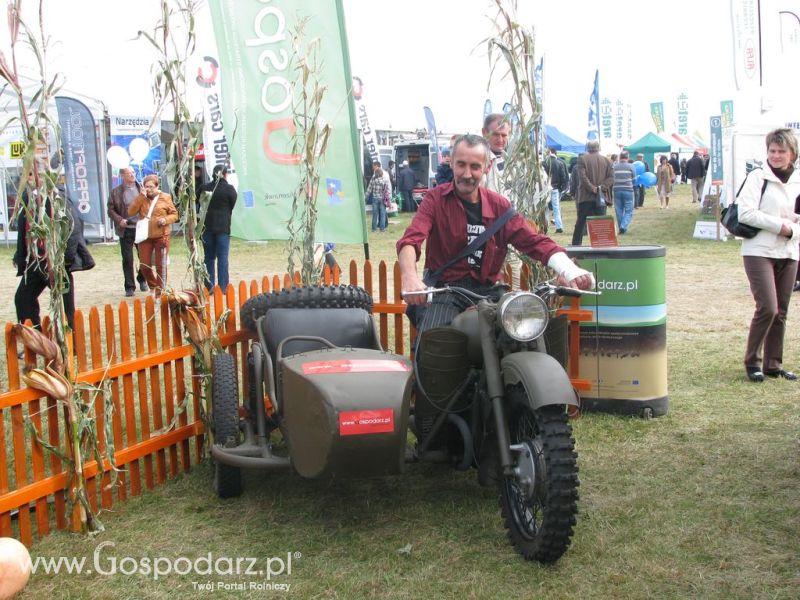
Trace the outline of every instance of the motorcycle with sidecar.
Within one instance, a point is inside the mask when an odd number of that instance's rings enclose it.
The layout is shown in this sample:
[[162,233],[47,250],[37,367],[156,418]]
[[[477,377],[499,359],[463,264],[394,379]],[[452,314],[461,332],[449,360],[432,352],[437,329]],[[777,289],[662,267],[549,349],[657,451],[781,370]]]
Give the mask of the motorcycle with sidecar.
[[371,297],[361,288],[345,285],[287,289],[251,297],[241,308],[242,323],[257,335],[247,355],[248,393],[242,404],[239,400],[236,364],[231,353],[215,354],[212,363],[212,407],[214,486],[220,498],[236,497],[242,493],[241,469],[292,469],[305,479],[399,475],[409,462],[433,461],[461,470],[476,469],[480,484],[499,488],[501,513],[511,544],[527,559],[549,564],[559,559],[571,543],[579,490],[577,456],[566,410],[578,406],[578,398],[562,365],[546,352],[544,339],[555,296],[587,293],[543,283],[530,292],[508,292],[502,286],[486,297],[455,286],[428,290],[427,294],[456,293],[469,298],[475,305],[458,316],[450,326],[428,330],[417,338],[415,362],[382,349],[374,326]]

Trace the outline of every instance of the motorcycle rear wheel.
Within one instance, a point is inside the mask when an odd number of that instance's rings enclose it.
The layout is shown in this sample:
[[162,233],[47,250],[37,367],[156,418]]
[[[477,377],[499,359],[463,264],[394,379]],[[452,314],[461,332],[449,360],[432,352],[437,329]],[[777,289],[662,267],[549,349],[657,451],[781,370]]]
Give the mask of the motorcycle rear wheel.
[[[224,447],[239,446],[241,436],[239,426],[237,373],[233,357],[227,353],[217,353],[212,360],[212,406],[214,430],[214,444]],[[220,498],[228,498],[241,496],[242,490],[241,469],[215,461],[214,489]]]
[[501,478],[500,485],[501,512],[510,542],[525,559],[548,563],[556,562],[568,549],[576,520],[579,480],[571,428],[563,406],[546,406],[534,411],[528,404],[527,399],[518,397],[525,392],[518,388],[511,393],[518,399],[510,407],[509,422],[510,442],[523,447],[523,451],[511,452],[515,461],[516,475]]

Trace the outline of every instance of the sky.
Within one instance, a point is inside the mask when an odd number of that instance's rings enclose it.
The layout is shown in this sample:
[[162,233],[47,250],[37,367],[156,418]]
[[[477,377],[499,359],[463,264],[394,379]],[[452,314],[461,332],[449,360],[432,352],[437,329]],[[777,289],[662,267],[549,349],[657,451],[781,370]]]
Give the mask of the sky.
[[[654,129],[649,111],[650,102],[664,102],[667,131],[677,130],[677,96],[684,92],[688,97],[690,131],[708,132],[708,116],[720,113],[719,102],[735,97],[730,0],[672,0],[666,3],[653,0],[587,0],[549,1],[519,0],[519,21],[534,30],[537,57],[545,57],[544,109],[546,121],[580,141],[585,140],[588,106],[595,70],[599,69],[600,95],[632,105],[634,138]],[[343,0],[352,70],[364,82],[364,101],[373,128],[417,129],[425,126],[423,106],[431,107],[440,133],[478,132],[485,102],[488,97],[497,111],[509,97],[508,83],[496,75],[490,83],[490,68],[484,41],[494,33],[496,9],[489,0]],[[154,55],[145,41],[136,39],[139,29],[152,30],[160,15],[157,0],[44,0],[44,26],[51,40],[48,62],[51,72],[63,73],[66,89],[103,100],[111,115],[149,115],[154,108],[150,88]],[[23,13],[28,23],[35,23],[37,2],[23,0]],[[199,15],[201,34],[211,35],[206,14]],[[9,57],[7,34],[0,36],[0,49]],[[20,54],[20,63],[31,65],[30,58]]]

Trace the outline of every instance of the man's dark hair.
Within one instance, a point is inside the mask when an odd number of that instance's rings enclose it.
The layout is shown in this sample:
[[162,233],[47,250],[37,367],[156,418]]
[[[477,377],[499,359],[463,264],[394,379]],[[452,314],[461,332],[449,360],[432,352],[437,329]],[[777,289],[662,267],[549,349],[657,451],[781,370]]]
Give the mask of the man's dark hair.
[[492,124],[496,122],[500,122],[507,117],[502,113],[491,113],[484,118],[483,126],[483,130],[488,130]]
[[213,168],[212,175],[215,178],[217,178],[227,174],[227,168],[223,165],[217,165]]
[[491,150],[488,141],[483,136],[471,134],[467,134],[458,137],[453,145],[452,154],[453,158],[456,154],[458,146],[463,143],[469,147],[481,146],[484,150],[485,156],[484,164],[488,165],[490,160]]

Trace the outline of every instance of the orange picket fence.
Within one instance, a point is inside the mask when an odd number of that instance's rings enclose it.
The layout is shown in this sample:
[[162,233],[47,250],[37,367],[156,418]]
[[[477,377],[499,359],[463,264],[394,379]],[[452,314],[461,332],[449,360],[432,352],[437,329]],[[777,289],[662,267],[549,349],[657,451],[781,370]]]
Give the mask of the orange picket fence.
[[[95,417],[97,442],[104,457],[108,448],[115,458],[117,478],[112,478],[112,465],[106,459],[101,466],[95,459],[86,463],[89,501],[94,511],[105,509],[186,472],[204,457],[204,408],[201,404],[201,386],[192,346],[184,339],[178,320],[170,317],[168,303],[150,298],[121,303],[117,306],[91,307],[87,316],[76,310],[74,340],[78,382],[87,388],[83,399]],[[26,351],[23,362],[17,358],[23,344],[17,342],[11,323],[5,326],[7,388],[0,393],[0,537],[16,537],[28,546],[54,528],[69,529],[71,519],[67,509],[68,472],[59,455],[44,446],[65,449],[64,410],[52,398],[20,384],[23,365],[36,366],[36,356]],[[410,334],[401,296],[399,267],[395,262],[391,279],[384,261],[377,267],[377,286],[372,264],[367,260],[362,267],[351,261],[347,282],[364,287],[374,300],[374,311],[382,347],[405,355]],[[208,314],[216,322],[228,311],[219,330],[220,343],[239,361],[241,395],[247,394],[246,352],[251,333],[238,327],[239,307],[251,296],[299,283],[286,275],[230,286],[225,295],[217,287],[207,306]],[[331,276],[326,269],[325,283],[339,283],[340,273]],[[572,377],[577,375],[577,352],[573,352]],[[582,311],[575,305],[571,320],[580,320]],[[96,393],[102,387],[107,393]]]

